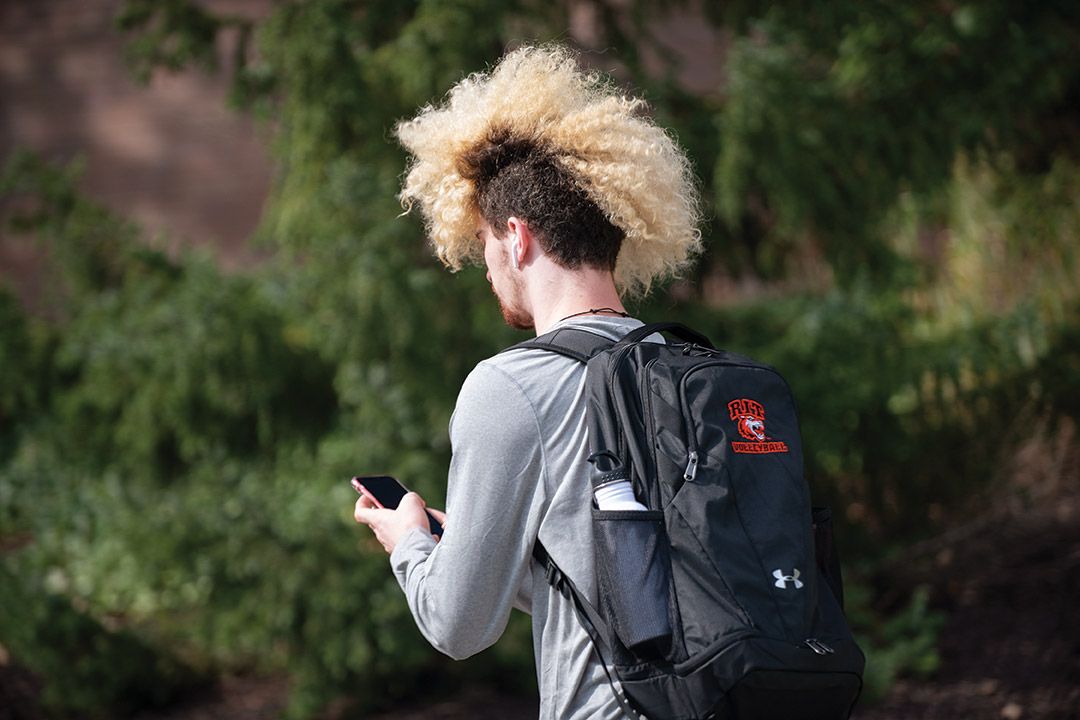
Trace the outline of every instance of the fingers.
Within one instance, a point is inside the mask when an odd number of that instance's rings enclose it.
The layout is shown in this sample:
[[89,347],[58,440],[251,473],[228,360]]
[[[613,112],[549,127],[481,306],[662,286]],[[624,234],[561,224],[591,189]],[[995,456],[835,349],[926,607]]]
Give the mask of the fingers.
[[[354,518],[358,522],[369,526],[379,542],[387,552],[392,552],[402,535],[413,527],[429,528],[428,518],[425,512],[425,502],[416,492],[408,492],[395,509],[387,509],[380,506],[371,497],[364,495],[357,499],[354,506]],[[432,514],[441,523],[445,523],[445,513],[433,509]]]
[[388,542],[384,528],[387,520],[387,515],[392,514],[394,511],[381,508],[373,504],[369,498],[361,497],[354,506],[354,518],[357,522],[367,525],[374,534],[375,538],[387,553],[392,552],[395,542]]
[[398,509],[415,518],[417,523],[424,527],[428,527],[428,523],[425,511],[435,517],[441,526],[445,526],[446,517],[444,512],[439,510],[428,508],[421,496],[413,492],[411,492],[405,495],[398,507]]
[[380,508],[374,504],[372,500],[366,496],[362,496],[356,500],[354,507],[354,517],[356,521],[370,525],[375,519]]

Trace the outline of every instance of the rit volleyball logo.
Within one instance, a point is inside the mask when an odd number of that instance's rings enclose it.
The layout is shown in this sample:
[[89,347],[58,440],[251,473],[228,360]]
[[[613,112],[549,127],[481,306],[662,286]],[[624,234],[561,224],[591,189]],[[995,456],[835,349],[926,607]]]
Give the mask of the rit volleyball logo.
[[744,398],[731,401],[728,406],[731,419],[737,423],[738,434],[750,442],[744,442],[732,441],[732,449],[736,452],[758,454],[765,453],[788,452],[786,444],[780,441],[773,441],[765,434],[765,409],[759,402]]

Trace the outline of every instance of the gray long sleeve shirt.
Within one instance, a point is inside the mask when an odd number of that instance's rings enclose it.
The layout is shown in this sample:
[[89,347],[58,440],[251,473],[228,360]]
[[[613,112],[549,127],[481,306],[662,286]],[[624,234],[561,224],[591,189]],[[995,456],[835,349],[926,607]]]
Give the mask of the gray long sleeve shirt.
[[[552,589],[530,554],[538,536],[555,562],[595,605],[596,599],[595,566],[592,547],[591,504],[585,412],[584,366],[575,360],[540,350],[512,350],[479,363],[463,384],[449,428],[453,452],[447,487],[447,522],[442,540],[437,543],[425,529],[413,528],[402,537],[389,559],[420,630],[434,647],[453,658],[465,658],[493,645],[505,629],[512,606],[531,613],[542,719],[624,717],[588,636],[578,622],[572,602]],[[632,319],[587,316],[559,323],[584,327],[616,339],[642,323]]]

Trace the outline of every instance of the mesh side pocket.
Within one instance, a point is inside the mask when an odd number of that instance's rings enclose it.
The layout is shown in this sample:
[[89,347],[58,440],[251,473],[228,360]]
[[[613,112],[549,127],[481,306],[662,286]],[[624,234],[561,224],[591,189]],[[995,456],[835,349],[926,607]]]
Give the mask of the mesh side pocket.
[[664,535],[662,511],[603,511],[593,508],[594,538],[601,607],[613,631],[623,646],[638,654],[650,655],[657,652],[663,654],[670,645],[672,630],[670,615],[670,561]]

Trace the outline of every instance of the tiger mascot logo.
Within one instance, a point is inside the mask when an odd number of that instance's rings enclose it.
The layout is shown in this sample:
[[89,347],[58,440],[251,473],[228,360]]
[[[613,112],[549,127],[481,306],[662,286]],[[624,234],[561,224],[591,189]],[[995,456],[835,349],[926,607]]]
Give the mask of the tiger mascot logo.
[[731,420],[736,420],[739,434],[746,439],[754,441],[765,441],[764,427],[765,413],[762,405],[754,401],[746,399],[737,399],[728,404]]
[[736,421],[739,435],[752,442],[732,442],[732,448],[737,452],[758,454],[789,451],[786,444],[778,441],[767,442],[768,438],[765,433],[765,411],[763,406],[758,402],[744,398],[731,401],[728,406],[731,419]]

